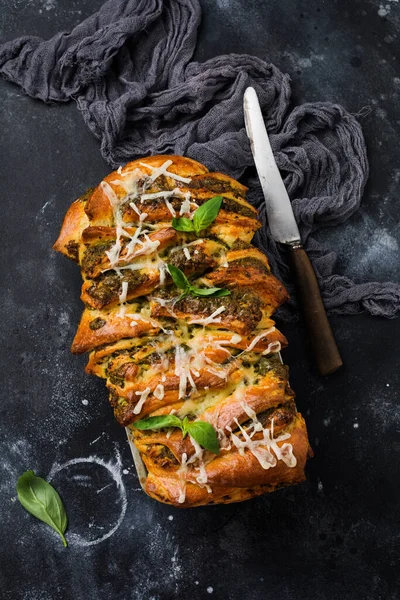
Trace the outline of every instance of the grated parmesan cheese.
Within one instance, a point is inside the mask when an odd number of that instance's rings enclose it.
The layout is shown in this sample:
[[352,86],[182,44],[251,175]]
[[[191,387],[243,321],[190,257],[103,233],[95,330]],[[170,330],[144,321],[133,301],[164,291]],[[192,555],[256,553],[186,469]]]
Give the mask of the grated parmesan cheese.
[[275,331],[275,327],[271,327],[270,329],[266,330],[255,337],[252,341],[247,347],[245,351],[245,352],[249,352],[250,351],[256,346],[259,341],[274,331]]
[[139,414],[147,398],[151,391],[151,390],[148,386],[146,389],[141,392],[135,392],[135,395],[139,396],[138,402],[137,403],[133,411],[134,414]]
[[118,317],[123,317],[127,308],[122,305],[126,302],[128,289],[128,282],[123,280],[122,285],[122,289],[120,294],[119,295],[119,299],[120,309],[118,313]]
[[271,342],[268,346],[262,353],[262,355],[266,355],[275,352],[279,352],[281,349],[281,345],[279,341],[274,341],[276,342]]
[[164,387],[162,384],[158,384],[155,389],[153,393],[153,394],[157,399],[162,400],[164,397]]
[[226,307],[222,306],[217,309],[209,316],[205,318],[193,319],[189,321],[188,320],[188,324],[199,324],[208,325],[212,323],[220,323],[222,319],[217,316],[219,315],[226,310]]
[[186,178],[172,173],[167,170],[173,163],[173,161],[169,159],[163,163],[160,167],[155,167],[141,162],[140,165],[145,167],[151,170],[153,172],[150,176],[151,181],[154,182],[159,176],[164,175],[181,182],[186,183],[190,183],[192,178]]
[[281,442],[290,438],[290,434],[286,433],[274,438],[273,419],[272,420],[270,429],[264,428],[258,420],[254,411],[249,406],[246,411],[253,421],[253,428],[263,432],[263,438],[259,440],[253,440],[251,435],[241,426],[237,418],[234,419],[240,430],[244,439],[240,439],[237,435],[232,432],[231,428],[226,427],[231,433],[231,441],[237,447],[240,454],[244,455],[247,448],[258,461],[262,468],[266,470],[276,466],[278,460],[282,460],[288,467],[292,468],[296,466],[297,460],[294,455],[292,445],[288,443],[278,446],[278,442]]

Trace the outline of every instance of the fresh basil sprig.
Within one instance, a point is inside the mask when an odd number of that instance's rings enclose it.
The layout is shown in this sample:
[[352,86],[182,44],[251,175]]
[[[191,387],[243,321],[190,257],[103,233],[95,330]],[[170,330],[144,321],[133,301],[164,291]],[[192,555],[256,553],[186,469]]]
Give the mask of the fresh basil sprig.
[[216,218],[219,212],[223,200],[223,196],[215,196],[200,206],[193,214],[192,220],[184,217],[180,218],[173,218],[172,223],[172,227],[178,231],[191,232],[195,232],[198,237],[201,231],[207,228]]
[[157,430],[162,428],[173,427],[180,428],[184,439],[188,433],[200,446],[218,455],[220,451],[217,434],[214,428],[210,423],[203,421],[195,421],[191,422],[185,417],[182,421],[174,415],[163,415],[140,420],[133,424],[138,430]]
[[179,299],[180,300],[187,296],[189,294],[196,296],[202,296],[221,297],[225,296],[230,295],[230,291],[226,289],[214,287],[206,288],[198,288],[192,285],[183,272],[178,268],[172,264],[168,264],[167,267],[170,274],[176,286],[183,291]]
[[25,509],[34,516],[52,527],[60,536],[66,548],[67,544],[64,534],[66,530],[68,521],[65,509],[61,499],[56,490],[46,481],[42,478],[35,475],[33,471],[29,470],[19,477],[17,484],[17,493],[19,501]]

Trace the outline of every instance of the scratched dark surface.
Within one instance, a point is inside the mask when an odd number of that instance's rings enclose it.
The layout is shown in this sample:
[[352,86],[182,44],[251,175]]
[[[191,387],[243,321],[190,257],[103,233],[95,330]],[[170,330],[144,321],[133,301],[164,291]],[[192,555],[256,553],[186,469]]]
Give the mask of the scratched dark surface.
[[[300,321],[283,327],[291,345],[283,357],[291,368],[291,381],[307,421],[315,457],[309,462],[307,483],[239,505],[182,511],[158,504],[141,493],[123,430],[114,422],[102,382],[83,373],[85,358],[71,356],[68,349],[81,313],[79,268],[51,250],[67,206],[86,188],[96,183],[110,170],[99,154],[97,142],[85,127],[75,105],[48,106],[25,97],[18,88],[0,80],[1,156],[0,168],[1,204],[2,375],[0,485],[0,596],[6,600],[113,599],[153,600],[214,598],[223,600],[396,599],[400,598],[398,552],[399,514],[399,319],[387,321],[367,316],[333,318],[332,322],[346,368],[327,379],[316,376]],[[400,112],[399,36],[400,4],[394,0],[325,0],[203,0],[204,12],[197,55],[199,61],[226,52],[248,52],[268,59],[292,76],[294,100],[331,100],[340,102],[354,114],[369,106],[369,115],[362,119],[369,150],[371,177],[361,209],[346,225],[319,233],[339,253],[338,270],[358,280],[399,280]],[[0,25],[2,40],[28,33],[48,37],[60,29],[69,29],[101,5],[96,0],[1,0]],[[68,549],[64,549],[56,534],[24,512],[15,497],[15,481],[26,468],[50,478],[63,496],[69,514]]]

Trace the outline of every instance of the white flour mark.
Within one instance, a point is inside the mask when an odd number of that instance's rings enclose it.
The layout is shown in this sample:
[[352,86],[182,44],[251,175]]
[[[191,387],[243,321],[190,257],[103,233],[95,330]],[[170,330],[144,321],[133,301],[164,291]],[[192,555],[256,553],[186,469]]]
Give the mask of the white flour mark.
[[376,114],[379,118],[384,119],[387,117],[387,112],[386,110],[381,108],[377,108],[376,110]]
[[119,516],[114,526],[100,537],[96,539],[90,540],[84,539],[81,535],[74,533],[69,534],[68,539],[70,544],[85,547],[99,544],[113,535],[119,528],[125,516],[127,507],[127,496],[125,487],[122,481],[121,470],[121,458],[119,452],[116,450],[116,463],[111,462],[107,462],[102,459],[95,456],[90,456],[86,458],[78,458],[72,459],[60,465],[56,463],[53,465],[47,478],[47,481],[51,482],[55,475],[68,468],[80,464],[91,464],[102,467],[108,471],[116,485],[118,490],[121,507]]
[[82,403],[84,406],[88,406],[89,402],[87,399],[84,399],[83,398]]
[[92,445],[96,443],[105,433],[106,432],[102,432],[100,435],[91,442],[90,441],[89,445]]
[[171,577],[177,582],[181,574],[182,568],[182,567],[179,563],[179,558],[178,556],[179,548],[177,545],[171,558]]
[[44,9],[47,11],[48,11],[52,10],[56,8],[56,1],[54,0],[45,0],[43,4]]
[[[381,18],[385,17],[389,15],[391,11],[392,6],[389,3],[385,4],[380,4],[377,13]],[[393,4],[397,4],[400,0],[388,0]]]
[[51,199],[45,202],[45,203],[39,211],[39,213],[42,213],[43,214],[47,206],[51,203]]
[[91,481],[91,477],[87,475],[76,474],[71,478],[75,481],[84,482],[89,482]]
[[168,518],[169,521],[171,521],[175,518],[171,515],[169,515]]
[[62,310],[61,310],[58,316],[58,323],[60,327],[69,327],[70,323],[70,319],[69,315],[66,311]]
[[207,586],[207,592],[210,594],[212,594],[214,590],[213,587],[209,586],[208,588]]
[[311,68],[312,66],[312,62],[310,58],[300,58],[298,62],[299,67],[304,68]]
[[397,431],[400,425],[400,407],[392,390],[378,386],[374,386],[370,392],[370,396],[365,403],[365,408],[372,424],[372,430],[378,430],[381,434],[388,430],[393,428]]
[[104,486],[95,492],[98,494],[112,485],[113,485],[113,482],[110,483]]
[[359,425],[356,421],[354,424],[353,422],[353,427],[354,429],[358,429],[359,427]]
[[231,0],[217,0],[217,7],[224,10],[227,9],[229,9],[231,5]]

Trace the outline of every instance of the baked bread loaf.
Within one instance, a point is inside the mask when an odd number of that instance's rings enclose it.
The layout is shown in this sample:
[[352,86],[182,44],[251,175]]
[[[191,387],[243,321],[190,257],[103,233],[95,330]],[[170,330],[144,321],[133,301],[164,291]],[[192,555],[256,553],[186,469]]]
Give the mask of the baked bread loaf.
[[[130,430],[148,472],[144,488],[150,496],[164,503],[185,507],[241,501],[304,480],[304,467],[310,451],[305,422],[295,406],[294,394],[289,385],[287,367],[282,365],[279,352],[288,343],[271,318],[275,310],[288,297],[283,285],[271,274],[267,257],[249,243],[260,226],[256,211],[245,199],[247,188],[226,175],[208,172],[205,166],[193,160],[178,156],[153,156],[132,162],[110,174],[94,189],[89,190],[69,208],[54,248],[80,265],[83,279],[81,298],[85,307],[72,347],[72,353],[90,352],[86,371],[105,379],[116,420]],[[147,418],[172,415],[188,424],[188,436],[179,427],[145,428]],[[214,433],[218,448],[214,451],[194,433],[193,422]],[[214,212],[193,231],[194,213],[207,202],[214,205]],[[184,282],[177,288],[176,272]]]

